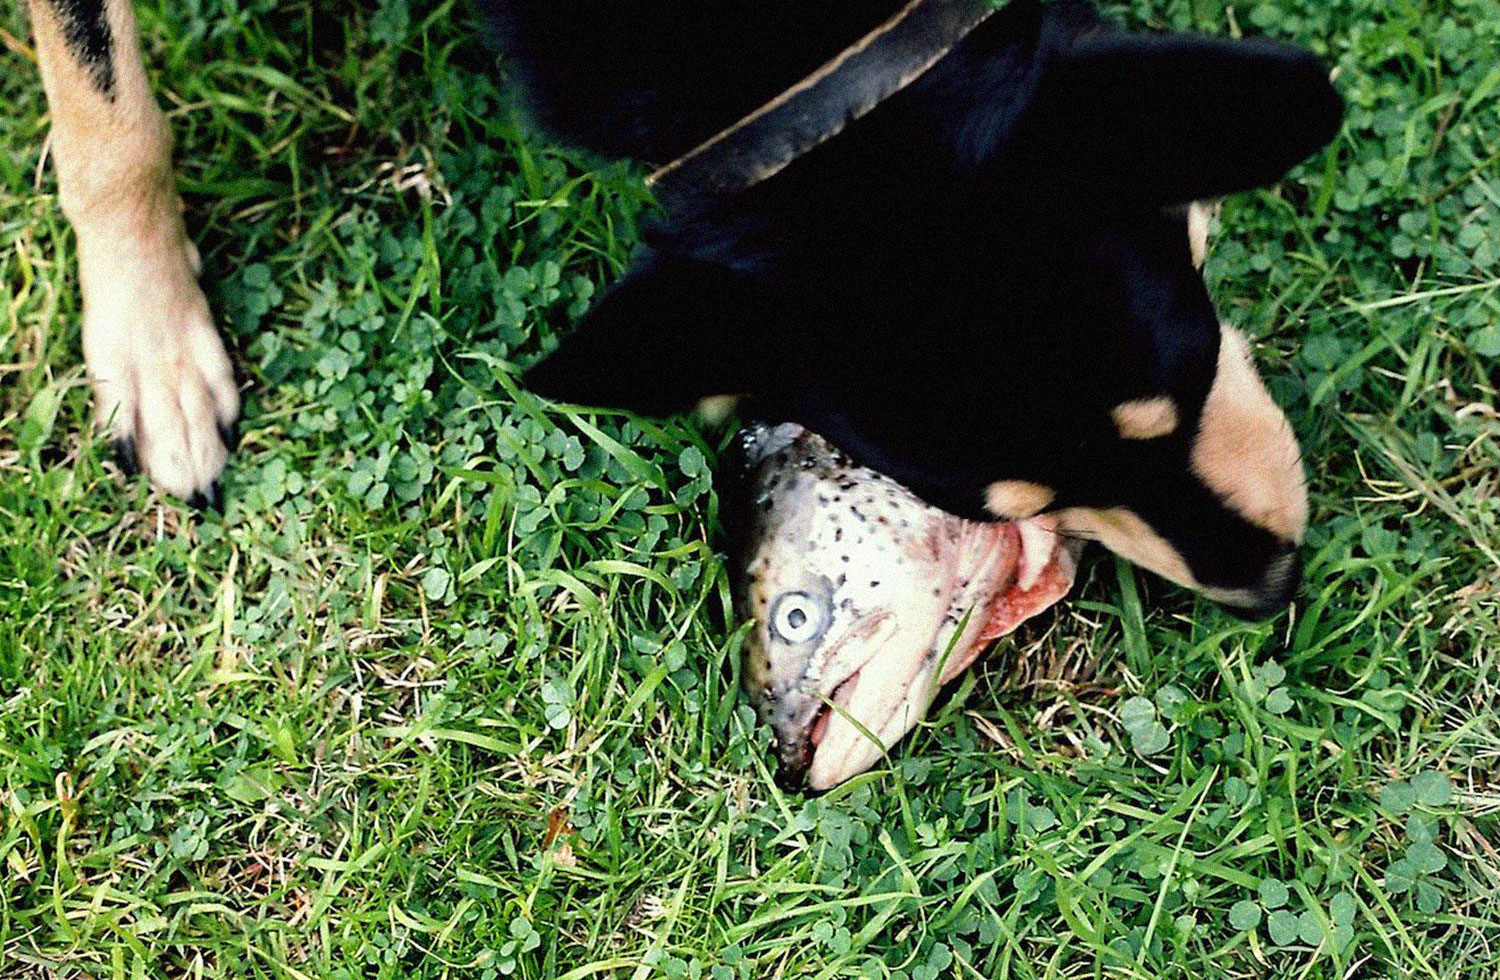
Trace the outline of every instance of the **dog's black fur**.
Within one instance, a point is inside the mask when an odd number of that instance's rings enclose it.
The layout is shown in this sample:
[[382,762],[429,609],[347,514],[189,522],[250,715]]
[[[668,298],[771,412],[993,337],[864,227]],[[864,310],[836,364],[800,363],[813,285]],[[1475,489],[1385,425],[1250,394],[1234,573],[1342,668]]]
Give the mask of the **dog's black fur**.
[[113,100],[114,71],[112,60],[114,41],[102,0],[49,0],[64,28],[67,43],[81,66],[85,68],[91,81],[105,98]]
[[[526,373],[526,385],[548,397],[660,414],[687,410],[706,395],[745,395],[759,417],[800,422],[937,505],[968,518],[986,518],[985,489],[997,480],[1024,480],[1056,491],[1051,508],[1123,508],[1138,516],[1178,552],[1198,584],[1255,595],[1243,607],[1261,612],[1286,602],[1286,584],[1266,585],[1266,569],[1296,546],[1240,513],[1193,474],[1189,459],[1220,351],[1219,321],[1190,255],[1183,217],[1169,206],[1271,183],[1333,137],[1343,110],[1320,60],[1299,48],[1269,42],[1120,34],[1084,2],[1013,0],[915,83],[771,179],[735,195],[707,198],[659,223],[629,273],[550,357]],[[601,5],[573,0],[503,0],[492,5],[537,119],[558,135],[604,155],[664,164],[786,88],[902,6],[897,0],[830,5],[781,0],[705,4],[663,0]],[[1123,440],[1109,421],[1112,405],[1165,394],[1186,423],[1161,439]]]

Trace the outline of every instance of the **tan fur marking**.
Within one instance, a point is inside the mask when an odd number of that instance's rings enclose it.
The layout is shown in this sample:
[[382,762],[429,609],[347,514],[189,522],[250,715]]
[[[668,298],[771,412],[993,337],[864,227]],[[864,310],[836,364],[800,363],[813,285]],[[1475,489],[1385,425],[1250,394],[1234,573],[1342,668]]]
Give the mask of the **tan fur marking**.
[[1191,471],[1246,520],[1288,542],[1300,542],[1307,526],[1308,508],[1300,448],[1286,416],[1271,399],[1256,371],[1244,336],[1226,325],[1222,327],[1217,372],[1201,417],[1199,431],[1191,456]]
[[1088,536],[1100,542],[1111,551],[1173,582],[1191,589],[1200,589],[1197,581],[1176,549],[1130,509],[1122,508],[1092,509],[1086,508],[1069,508],[1058,513],[1061,532]]
[[735,410],[741,398],[739,395],[717,395],[700,399],[696,406],[696,413],[703,422],[709,425],[717,425],[729,417]]
[[1175,432],[1179,424],[1179,418],[1175,402],[1168,395],[1128,401],[1115,406],[1111,411],[1111,417],[1121,439],[1130,440],[1141,440],[1159,438]]
[[1190,203],[1187,209],[1188,232],[1193,264],[1200,271],[1206,262],[1208,239],[1211,223],[1218,216],[1222,205],[1218,202],[1195,201]]
[[1053,501],[1055,492],[1051,489],[1029,481],[1019,480],[1002,480],[990,484],[986,490],[986,508],[997,517],[1006,520],[1019,520],[1033,517]]

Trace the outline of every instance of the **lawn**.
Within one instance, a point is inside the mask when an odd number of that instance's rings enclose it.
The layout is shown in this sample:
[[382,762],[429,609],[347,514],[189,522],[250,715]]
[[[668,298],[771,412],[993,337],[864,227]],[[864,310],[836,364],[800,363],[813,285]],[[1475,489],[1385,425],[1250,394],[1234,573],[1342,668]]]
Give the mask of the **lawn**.
[[1224,317],[1245,329],[1308,454],[1314,511],[1305,588],[1289,615],[1248,625],[1103,555],[1087,563],[1073,598],[998,647],[884,767],[819,798],[774,786],[767,737],[736,690],[743,633],[732,623],[710,470],[728,434],[688,424],[559,411],[516,392],[515,377],[622,266],[651,206],[635,171],[586,161],[523,131],[464,6],[262,0],[150,0],[140,6],[146,49],[173,124],[190,229],[203,246],[207,289],[241,366],[247,409],[221,515],[199,516],[122,473],[88,426],[69,233],[41,158],[46,116],[17,3],[0,11],[0,278],[7,300],[0,328],[0,978],[822,978],[1493,978],[1500,972],[1500,27],[1497,0],[1203,0],[1114,4],[1134,24],[1295,38],[1335,63],[1350,119],[1332,149],[1276,188],[1227,202],[1206,274]]

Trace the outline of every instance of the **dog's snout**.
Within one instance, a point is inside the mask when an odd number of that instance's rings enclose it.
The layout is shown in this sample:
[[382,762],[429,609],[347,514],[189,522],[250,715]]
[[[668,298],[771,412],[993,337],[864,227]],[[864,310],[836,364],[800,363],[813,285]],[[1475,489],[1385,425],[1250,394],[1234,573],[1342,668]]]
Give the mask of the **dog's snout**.
[[1264,619],[1276,614],[1290,604],[1296,593],[1301,580],[1303,563],[1300,552],[1294,548],[1274,560],[1268,568],[1260,583],[1242,597],[1220,603],[1226,611],[1246,619]]

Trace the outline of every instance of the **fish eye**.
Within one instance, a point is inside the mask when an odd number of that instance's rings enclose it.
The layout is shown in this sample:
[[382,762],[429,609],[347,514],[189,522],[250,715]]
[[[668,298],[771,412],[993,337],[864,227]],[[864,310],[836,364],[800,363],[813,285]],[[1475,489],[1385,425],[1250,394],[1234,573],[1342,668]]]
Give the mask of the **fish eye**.
[[777,599],[771,614],[771,629],[774,635],[787,643],[796,644],[806,643],[819,637],[826,627],[826,618],[816,599],[805,592],[789,592],[782,595]]

